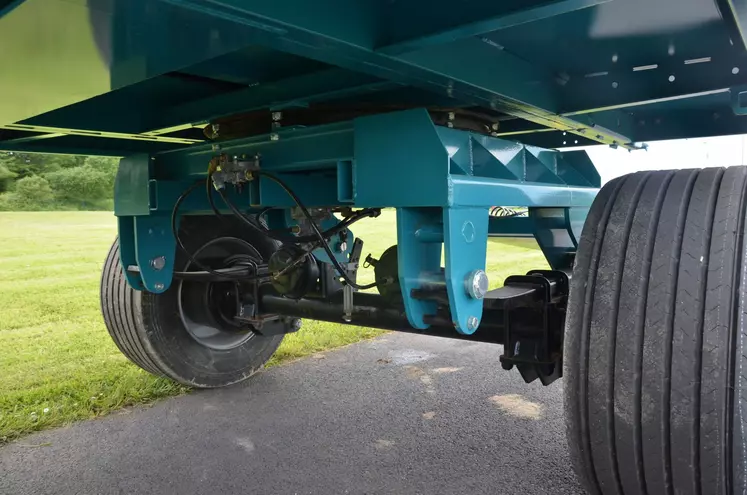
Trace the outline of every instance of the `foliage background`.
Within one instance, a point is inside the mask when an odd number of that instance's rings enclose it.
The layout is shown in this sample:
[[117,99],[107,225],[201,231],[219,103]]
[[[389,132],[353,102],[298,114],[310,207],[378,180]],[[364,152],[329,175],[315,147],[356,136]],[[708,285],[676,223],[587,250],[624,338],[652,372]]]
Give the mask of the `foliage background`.
[[113,206],[113,188],[118,162],[118,158],[33,154],[0,152],[0,211],[41,211],[64,210],[111,210]]

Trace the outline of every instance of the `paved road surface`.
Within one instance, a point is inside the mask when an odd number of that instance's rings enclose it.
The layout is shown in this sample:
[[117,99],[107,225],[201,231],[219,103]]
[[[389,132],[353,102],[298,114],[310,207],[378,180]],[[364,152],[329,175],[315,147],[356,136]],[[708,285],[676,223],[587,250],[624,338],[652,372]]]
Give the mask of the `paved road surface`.
[[[500,347],[400,334],[389,335],[262,372],[241,386],[215,391],[204,391],[104,418],[31,436],[0,449],[0,495],[47,494],[325,494],[507,494],[583,494],[570,468],[565,441],[560,382],[546,389],[537,384],[524,385],[517,373],[499,370]],[[28,447],[49,442],[49,447]]]

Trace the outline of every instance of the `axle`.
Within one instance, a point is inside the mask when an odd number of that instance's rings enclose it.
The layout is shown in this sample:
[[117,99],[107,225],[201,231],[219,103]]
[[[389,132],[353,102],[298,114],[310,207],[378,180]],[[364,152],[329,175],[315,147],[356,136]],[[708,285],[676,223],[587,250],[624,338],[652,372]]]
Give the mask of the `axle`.
[[289,299],[271,292],[261,294],[260,308],[263,312],[281,315],[390,330],[402,332],[497,344],[502,344],[503,332],[502,313],[498,310],[492,312],[493,317],[487,318],[475,333],[468,335],[458,333],[445,319],[436,320],[427,330],[414,329],[409,323],[403,308],[395,308],[388,306],[386,300],[380,295],[364,293],[356,293],[350,321],[346,321],[341,317],[344,311],[342,293],[329,299],[307,297],[299,300]]
[[282,296],[269,284],[262,285],[258,294],[257,312],[262,315],[276,315],[371,327],[416,334],[503,345],[504,353],[500,358],[503,368],[509,370],[516,367],[528,383],[539,378],[545,386],[561,376],[561,347],[568,290],[568,277],[564,272],[548,271],[532,271],[528,275],[508,277],[503,287],[487,292],[484,298],[484,316],[478,329],[470,335],[458,332],[448,318],[448,299],[438,296],[438,288],[428,293],[429,297],[440,301],[438,314],[427,317],[428,329],[418,329],[411,326],[401,304],[392,303],[391,299],[381,295],[359,292],[354,294],[352,307],[346,308],[343,289],[330,294],[309,294],[302,298],[294,299]]

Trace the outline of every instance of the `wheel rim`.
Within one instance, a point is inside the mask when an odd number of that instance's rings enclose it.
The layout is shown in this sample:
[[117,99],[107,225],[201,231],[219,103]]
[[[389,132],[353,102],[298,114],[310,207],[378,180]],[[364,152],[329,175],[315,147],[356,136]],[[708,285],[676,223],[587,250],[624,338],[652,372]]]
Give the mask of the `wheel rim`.
[[[247,322],[242,322],[235,319],[242,295],[246,293],[242,286],[242,282],[230,281],[211,282],[195,281],[180,281],[178,285],[178,306],[180,319],[191,338],[204,347],[216,350],[227,350],[240,346],[256,336],[253,326]],[[202,264],[212,268],[224,267],[239,262],[249,260],[259,263],[263,260],[258,251],[247,242],[237,238],[225,237],[215,239],[205,244],[194,253],[193,257]],[[192,265],[191,261],[185,265],[184,271],[189,271]]]

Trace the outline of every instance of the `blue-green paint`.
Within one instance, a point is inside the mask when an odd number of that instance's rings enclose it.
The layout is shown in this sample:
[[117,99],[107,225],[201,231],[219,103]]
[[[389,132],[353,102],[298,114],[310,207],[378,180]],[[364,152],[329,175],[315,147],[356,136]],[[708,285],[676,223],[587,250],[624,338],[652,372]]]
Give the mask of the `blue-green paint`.
[[[435,284],[445,290],[450,301],[451,321],[458,332],[473,333],[482,315],[482,301],[469,298],[465,289],[465,276],[476,269],[484,269],[488,234],[534,235],[552,267],[568,270],[586,214],[598,190],[599,176],[584,152],[561,153],[468,132],[436,127],[425,110],[415,109],[359,118],[354,121],[300,129],[283,129],[278,140],[261,136],[224,142],[218,150],[203,144],[179,151],[129,157],[121,161],[116,186],[116,213],[121,219],[122,238],[129,244],[125,251],[134,254],[144,288],[158,292],[168,289],[175,251],[169,221],[176,199],[198,180],[200,185],[181,202],[180,215],[210,214],[204,182],[209,160],[224,152],[228,158],[259,156],[260,167],[281,177],[308,207],[397,207],[400,283],[410,324],[418,328],[427,328],[424,316],[435,316],[435,302],[411,299],[410,291]],[[244,185],[240,192],[230,185],[225,191],[240,209],[247,212],[270,206],[280,209],[270,218],[273,229],[297,225],[289,210],[296,204],[275,182],[261,176]],[[529,206],[529,217],[518,219],[488,219],[488,209],[495,205]],[[342,250],[341,239],[332,239],[331,246],[337,260],[344,263],[353,244],[354,235],[349,230]],[[167,261],[165,270],[154,270],[150,263],[162,255]],[[340,220],[330,217],[321,223],[322,230],[333,227]],[[321,262],[331,261],[320,247],[313,252]],[[220,197],[214,196],[217,207],[226,212]],[[441,267],[442,248],[445,262]]]

